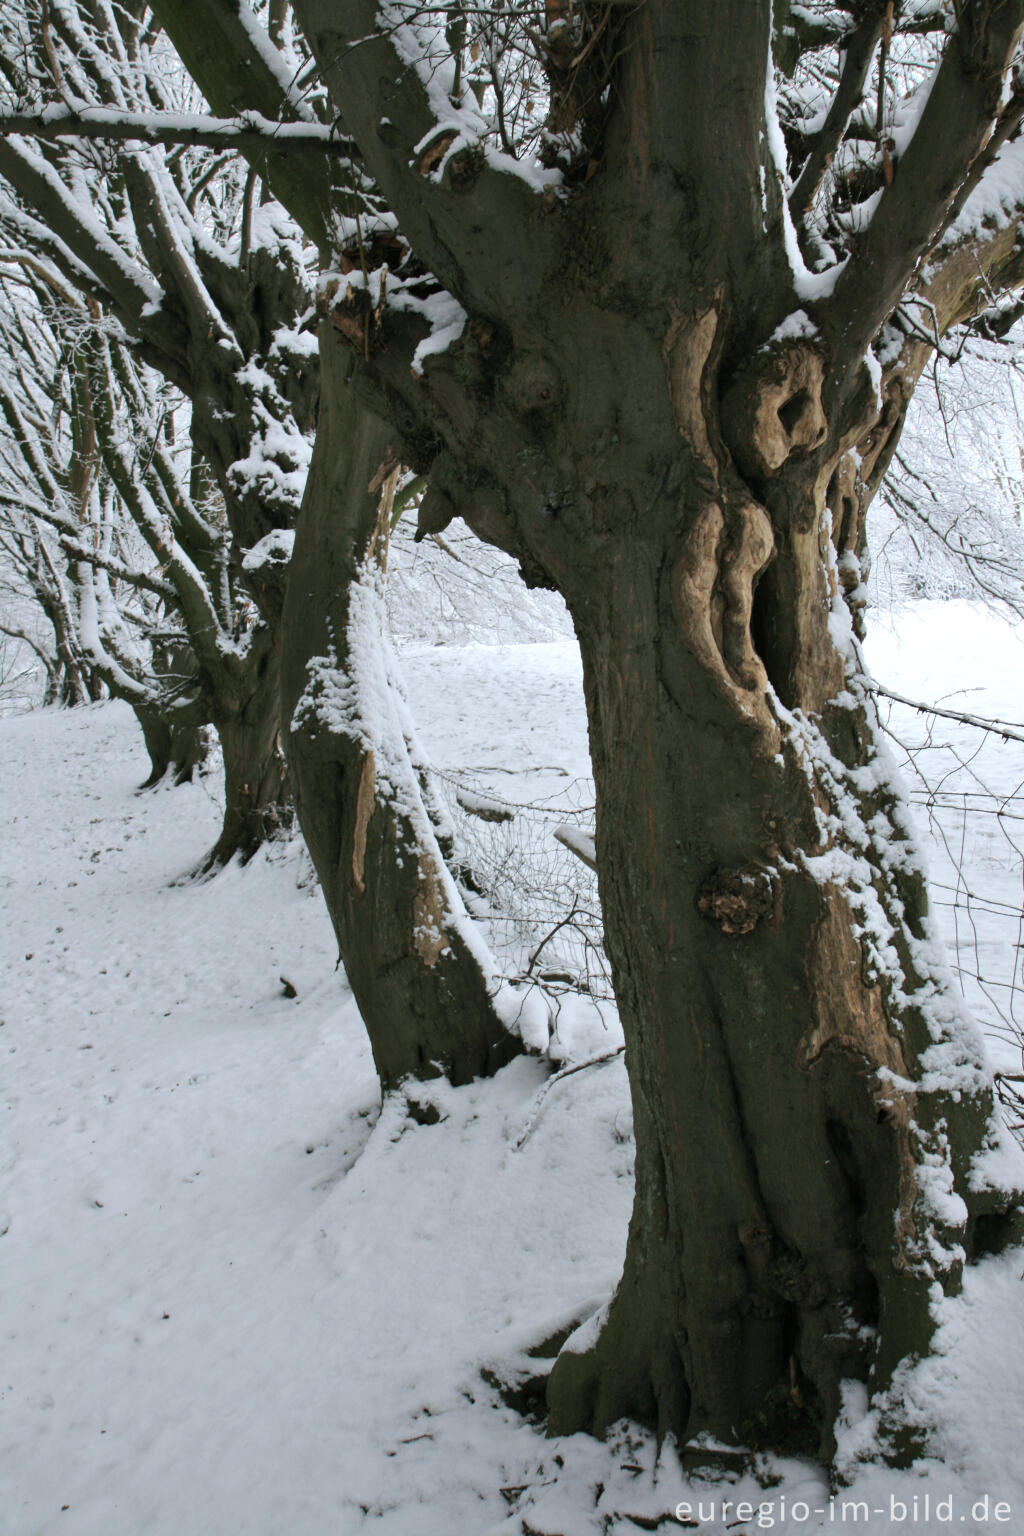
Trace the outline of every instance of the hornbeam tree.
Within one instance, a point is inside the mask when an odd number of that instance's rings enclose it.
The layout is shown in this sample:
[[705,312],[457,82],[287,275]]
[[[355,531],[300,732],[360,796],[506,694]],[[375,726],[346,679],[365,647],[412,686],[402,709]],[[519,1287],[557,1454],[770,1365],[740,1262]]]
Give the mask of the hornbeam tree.
[[[307,491],[302,563],[289,568],[286,620],[293,636],[282,681],[282,725],[298,819],[315,866],[383,1086],[443,1072],[456,1084],[495,1071],[522,1047],[515,1024],[499,1012],[493,962],[472,923],[443,854],[446,827],[415,733],[388,637],[383,588],[389,517],[399,467],[393,428],[344,389],[336,388],[321,410]],[[361,266],[361,217],[380,202],[320,86],[315,89],[308,51],[288,52],[290,18],[270,18],[292,70],[284,70],[247,4],[218,0],[157,0],[152,9],[214,110],[248,126],[253,113],[291,125],[302,110],[344,152],[326,160],[321,140],[308,145],[305,156],[269,137],[262,160],[270,187],[327,260],[344,245],[347,265]],[[334,372],[350,364],[334,350],[326,361]],[[388,227],[388,213],[378,208],[374,223]]]
[[[244,585],[259,617],[233,651],[233,695],[224,753],[232,761],[227,780],[239,789],[212,858],[219,865],[238,852],[248,857],[280,824],[285,794],[278,716],[281,613],[288,551],[309,457],[317,387],[316,351],[301,324],[313,296],[301,233],[276,203],[259,204],[259,177],[237,174],[233,137],[212,136],[231,156],[227,166],[199,134],[198,148],[173,152],[139,143],[109,147],[69,134],[54,143],[5,127],[0,135],[0,233],[7,258],[38,268],[95,303],[135,353],[189,400],[191,437],[207,483],[217,489],[237,553],[234,577]],[[157,27],[145,26],[142,8],[64,1],[38,6],[30,2],[0,16],[0,61],[4,106],[40,119],[54,99],[77,115],[104,121],[145,111],[175,117],[175,130],[187,144],[189,115],[175,115],[175,88],[183,73]]]
[[57,656],[67,675],[87,679],[94,698],[98,685],[129,704],[141,725],[152,765],[146,788],[172,770],[177,783],[189,778],[204,754],[203,725],[216,727],[223,747],[225,802],[223,830],[205,868],[219,863],[219,850],[238,847],[239,811],[246,792],[235,742],[238,671],[246,666],[249,635],[258,621],[251,601],[235,576],[241,564],[215,494],[200,509],[188,491],[192,449],[172,424],[185,403],[138,365],[122,342],[105,333],[94,301],[86,305],[67,291],[57,303],[58,277],[51,271],[45,286],[36,274],[22,279],[0,312],[4,362],[0,376],[0,541],[54,626]]
[[[279,631],[291,527],[306,474],[304,428],[311,425],[318,375],[303,324],[314,312],[297,231],[325,255],[355,226],[350,212],[371,192],[321,90],[303,78],[309,64],[274,5],[269,33],[247,6],[159,0],[151,7],[111,7],[102,0],[31,0],[0,20],[0,66],[6,86],[0,122],[0,172],[11,192],[0,212],[11,246],[52,263],[61,279],[100,301],[143,358],[191,400],[193,438],[222,495],[235,544],[267,555],[244,560],[244,574],[265,623],[245,652],[253,661],[247,743],[271,749],[276,734]],[[366,752],[383,769],[372,690],[355,702],[367,715],[357,731],[320,731],[314,751],[290,753],[297,807],[384,1084],[445,1070],[458,1082],[493,1069],[521,1047],[495,1010],[493,969],[444,862],[438,813],[379,622],[377,672],[388,690],[389,758],[397,814],[375,820],[370,841],[371,900],[361,864],[339,848],[351,811],[389,781],[365,771]],[[378,548],[379,478],[376,490],[332,523],[326,466],[349,496],[352,483],[336,445],[316,471],[337,562],[313,560],[295,600],[298,613],[323,602],[327,573],[355,569],[350,552]],[[226,194],[222,163],[162,149],[170,144],[245,154],[250,166],[241,201]],[[239,781],[257,790],[244,825],[256,842],[264,833],[268,777],[252,755]],[[169,38],[218,117],[182,109],[168,85],[181,71]],[[347,623],[334,626],[341,664],[347,665]],[[297,696],[293,690],[284,716],[287,730]]]
[[[420,527],[435,532],[456,515],[518,560],[527,580],[562,592],[580,640],[598,804],[596,842],[607,943],[626,1036],[636,1135],[636,1195],[623,1276],[610,1305],[564,1345],[547,1383],[551,1429],[600,1431],[626,1414],[678,1436],[830,1453],[844,1380],[862,1380],[888,1412],[893,1457],[913,1453],[898,1410],[900,1367],[929,1348],[935,1295],[958,1287],[964,1262],[1021,1231],[979,1035],[950,991],[903,802],[882,745],[857,642],[864,511],[885,468],[922,363],[949,330],[992,308],[1022,273],[1016,206],[1024,204],[1017,64],[1024,0],[776,5],[769,0],[609,3],[550,0],[542,12],[406,5],[400,0],[295,0],[294,11],[361,166],[323,301],[320,432],[294,555],[285,673],[293,759],[346,729],[364,757],[356,798],[332,833],[340,858],[372,892],[372,848],[393,806],[353,717],[362,677],[340,661],[368,632],[362,600],[329,605],[330,582],[372,584],[373,547],[350,536],[398,462],[430,477]],[[443,930],[435,917],[422,930],[440,965]]]
[[108,486],[101,483],[94,415],[87,384],[71,362],[74,342],[61,345],[44,320],[35,281],[5,274],[0,280],[0,547],[52,630],[52,654],[39,647],[48,674],[46,702],[68,706],[105,697],[108,690],[120,694],[136,707],[148,741],[156,692],[142,681],[150,645],[130,632],[128,624],[146,625],[146,614],[126,608],[124,601],[147,593],[150,603],[171,591],[156,574],[132,570],[123,545],[124,528]]

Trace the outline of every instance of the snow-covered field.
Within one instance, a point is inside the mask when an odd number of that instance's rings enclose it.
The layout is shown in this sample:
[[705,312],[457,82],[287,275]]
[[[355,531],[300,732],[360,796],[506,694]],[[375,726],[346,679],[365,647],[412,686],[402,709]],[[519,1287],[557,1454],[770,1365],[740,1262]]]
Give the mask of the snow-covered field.
[[[933,1457],[906,1474],[858,1466],[835,1502],[815,1468],[764,1461],[730,1481],[685,1481],[671,1456],[641,1435],[549,1441],[505,1407],[485,1377],[615,1285],[631,1201],[630,1109],[621,1058],[565,1077],[539,1102],[546,1071],[536,1060],[516,1062],[492,1082],[438,1092],[442,1123],[414,1125],[398,1100],[379,1110],[371,1060],[306,856],[292,843],[205,884],[180,883],[215,837],[218,817],[206,785],[135,794],[146,767],[133,719],[121,705],[0,720],[5,826],[0,855],[0,1061],[0,1536],[486,1536],[610,1536],[677,1527],[677,1503],[701,1530],[897,1530],[1024,1531],[1022,1257],[1013,1254],[972,1271],[963,1300],[946,1305],[938,1355],[912,1377],[922,1419],[935,1424]],[[553,794],[586,772],[585,730],[574,647],[551,645],[422,649],[407,658],[410,688],[425,742],[440,767],[471,770],[513,800]],[[1023,862],[1010,840],[1019,810],[962,820],[963,794],[1008,793],[1024,781],[1024,744],[986,739],[943,721],[916,760],[941,800],[948,853],[935,854],[947,927],[965,923],[954,865],[976,895],[959,963],[987,978],[986,1022],[1009,1038]],[[956,701],[975,712],[1024,719],[1024,638],[964,603],[922,604],[871,643],[874,668],[896,690],[928,699],[986,685]],[[898,731],[912,747],[925,742],[929,722],[901,713]],[[601,1023],[574,1036],[578,1053],[599,1047]],[[843,1445],[852,1459],[865,1426],[852,1423]]]

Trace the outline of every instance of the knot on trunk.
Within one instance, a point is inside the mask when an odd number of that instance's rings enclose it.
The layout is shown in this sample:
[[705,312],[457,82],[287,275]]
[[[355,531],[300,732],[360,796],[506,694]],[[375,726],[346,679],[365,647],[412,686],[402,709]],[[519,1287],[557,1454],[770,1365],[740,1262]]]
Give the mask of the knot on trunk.
[[425,144],[421,145],[416,165],[418,172],[422,175],[428,175],[434,171],[447,154],[457,137],[457,132],[450,128],[442,128],[429,136]]
[[503,383],[503,393],[512,412],[519,417],[553,413],[562,402],[565,393],[564,382],[560,371],[550,359],[539,353],[528,352],[519,355],[515,358]]
[[723,424],[734,459],[744,474],[763,478],[777,474],[793,453],[808,452],[822,444],[829,428],[822,404],[824,365],[822,355],[802,341],[786,341],[757,356],[756,366],[736,380],[726,393],[722,408]]
[[708,428],[707,380],[706,375],[718,329],[718,307],[713,305],[698,315],[688,314],[673,302],[670,306],[670,322],[662,345],[670,402],[680,432],[692,449],[717,478],[719,468],[712,449]]
[[721,692],[744,719],[757,726],[770,753],[777,751],[779,734],[767,701],[767,675],[754,647],[751,631],[754,588],[773,551],[773,533],[765,510],[748,499],[729,508],[729,516],[713,501],[701,508],[688,531],[684,547],[672,570],[673,594],[682,635],[698,661],[715,680]]
[[467,500],[472,501],[472,487],[467,483],[462,466],[448,452],[441,452],[434,459],[429,470],[429,483],[419,502],[417,513],[417,527],[415,538],[418,542],[428,535],[439,534],[461,513]]
[[483,151],[474,146],[465,148],[450,156],[445,163],[443,173],[443,181],[445,186],[455,193],[464,195],[472,191],[486,167],[486,160]]
[[771,917],[775,907],[776,884],[771,871],[762,865],[751,863],[727,869],[719,867],[706,877],[698,895],[697,905],[700,915],[729,935],[743,935],[752,932],[761,921]]

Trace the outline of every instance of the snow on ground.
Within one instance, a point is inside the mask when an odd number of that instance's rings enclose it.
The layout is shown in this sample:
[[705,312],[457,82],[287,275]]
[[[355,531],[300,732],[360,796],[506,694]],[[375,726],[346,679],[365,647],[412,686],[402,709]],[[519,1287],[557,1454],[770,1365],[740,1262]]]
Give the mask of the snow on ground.
[[[941,1356],[916,1374],[921,1410],[937,1422],[933,1459],[907,1474],[863,1467],[835,1504],[814,1468],[775,1462],[737,1480],[690,1480],[643,1435],[549,1441],[505,1407],[483,1376],[609,1293],[620,1269],[631,1196],[630,1110],[621,1059],[564,1077],[540,1100],[545,1071],[537,1061],[517,1061],[492,1082],[436,1091],[443,1122],[422,1128],[393,1101],[379,1114],[371,1060],[306,858],[293,843],[204,884],[180,883],[216,836],[217,812],[205,785],[135,794],[147,766],[130,713],[113,705],[0,720],[0,773],[7,816],[0,856],[0,1062],[0,1536],[522,1536],[623,1536],[640,1528],[681,1529],[671,1512],[687,1501],[699,1529],[829,1530],[865,1520],[840,1502],[865,1500],[868,1529],[1024,1530],[1024,1477],[1016,1432],[1024,1372],[1019,1255],[988,1262],[970,1274],[964,1303],[946,1307]],[[408,659],[410,690],[426,744],[443,768],[479,770],[511,799],[553,794],[587,767],[577,658],[570,644],[421,651]],[[900,691],[933,695],[959,685],[957,634],[1005,689],[999,711],[1024,716],[1020,641],[993,621],[950,606],[917,610],[903,647],[881,635],[873,658]],[[1004,788],[1024,777],[1024,746],[1007,746],[985,768]]]
[[[931,828],[929,869],[933,905],[966,997],[991,1037],[994,1057],[1004,1070],[1020,1072],[1024,1027],[1024,905],[1021,900],[1024,865],[1024,745],[880,701],[881,713],[894,735],[890,743],[902,765],[923,835]],[[873,614],[866,654],[875,675],[897,693],[954,710],[1024,725],[1024,625],[1009,626],[978,605],[954,600],[915,603],[896,618]]]
[[582,699],[582,668],[574,639],[521,645],[416,648],[403,655],[403,667],[420,732],[433,762],[440,768],[471,768],[490,774],[497,789],[511,777],[512,799],[521,792],[531,797],[556,792],[565,778],[590,773],[587,731]]

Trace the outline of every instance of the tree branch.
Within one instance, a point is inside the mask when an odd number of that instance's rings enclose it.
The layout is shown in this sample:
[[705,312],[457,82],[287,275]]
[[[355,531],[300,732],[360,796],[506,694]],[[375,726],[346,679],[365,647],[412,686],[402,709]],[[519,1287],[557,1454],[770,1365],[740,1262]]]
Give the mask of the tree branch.
[[914,133],[862,239],[821,315],[828,329],[843,336],[843,356],[859,358],[899,300],[917,264],[948,226],[956,196],[998,120],[1003,80],[1024,23],[1024,0],[1005,0],[992,7],[987,0],[966,0],[961,9],[958,32],[950,36]]
[[148,304],[158,303],[161,296],[159,288],[108,235],[91,209],[78,202],[50,165],[24,145],[0,137],[0,172],[24,201],[28,208],[42,220],[53,238],[68,248],[94,275],[94,280],[105,288],[122,308],[133,314]]
[[83,561],[114,576],[132,587],[150,592],[168,601],[177,601],[177,593],[171,583],[143,572],[132,570],[120,561],[89,548],[78,539],[62,532],[59,536],[59,542],[67,554],[76,560]]
[[73,108],[63,105],[18,113],[0,113],[0,136],[22,135],[38,141],[53,142],[66,138],[236,150],[243,156],[311,154],[350,159],[357,153],[351,140],[320,124],[278,122],[249,110],[231,118],[164,112],[126,112],[100,107]]
[[840,78],[824,126],[807,141],[807,158],[790,195],[790,211],[795,221],[799,221],[811,206],[826,170],[845,133],[850,118],[860,101],[882,27],[882,15],[872,12],[851,32],[845,35]]
[[517,163],[481,145],[481,118],[444,95],[436,70],[444,61],[421,59],[424,76],[435,70],[431,90],[399,44],[417,45],[400,20],[383,26],[375,0],[355,0],[342,8],[329,0],[297,0],[294,8],[339,116],[362,150],[364,165],[399,218],[403,232],[422,260],[472,314],[515,315],[539,298],[546,264],[538,252],[554,246],[543,222],[547,206],[537,177],[530,181]]
[[1024,743],[1024,726],[1016,722],[1009,722],[994,718],[984,717],[910,699],[873,681],[869,686],[869,691],[879,696],[923,714],[945,718],[999,736],[1003,739]]
[[[286,124],[297,134],[300,122],[307,133],[316,128],[327,133],[331,144],[340,142],[331,127],[316,124],[289,79],[286,67],[268,36],[265,48],[259,46],[255,30],[260,26],[245,0],[153,0],[152,8],[185,66],[217,114],[229,118],[254,114],[271,125]],[[296,155],[263,142],[244,152],[259,163],[273,194],[321,251],[330,248],[339,165],[352,149],[332,149],[327,142],[321,148],[326,158],[318,163],[313,155]]]

